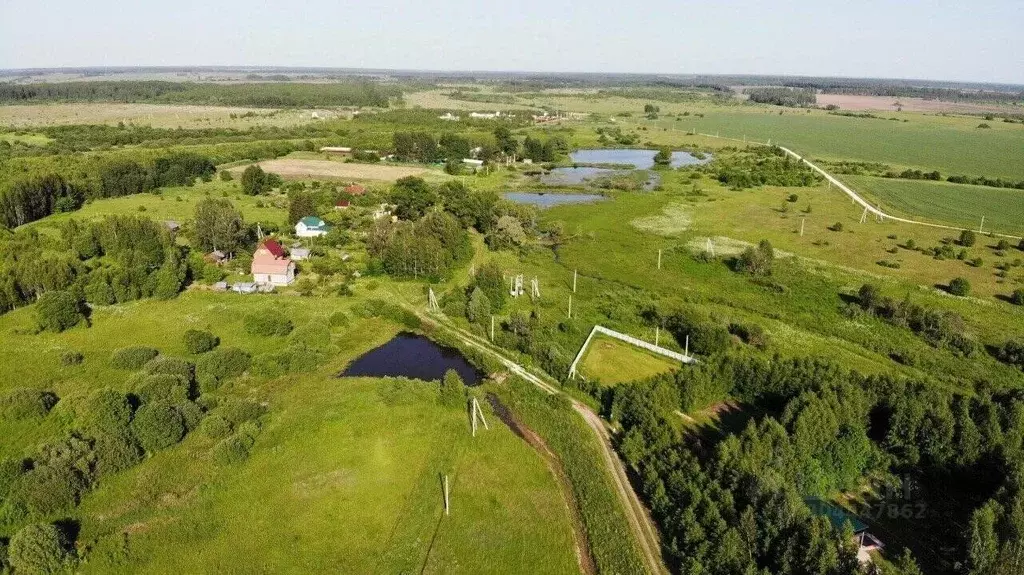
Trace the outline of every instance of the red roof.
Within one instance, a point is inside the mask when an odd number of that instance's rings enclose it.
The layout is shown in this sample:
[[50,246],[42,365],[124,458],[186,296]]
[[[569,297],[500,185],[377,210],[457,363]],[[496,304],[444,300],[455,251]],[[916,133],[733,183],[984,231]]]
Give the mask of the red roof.
[[282,258],[285,257],[285,252],[283,248],[277,241],[272,239],[268,239],[263,243],[262,247],[268,251],[274,256],[278,258]]
[[352,184],[344,188],[344,191],[350,194],[355,195],[360,195],[366,192],[366,188],[358,184]]
[[339,207],[349,207],[350,205],[350,200],[341,199],[337,201],[336,206]]

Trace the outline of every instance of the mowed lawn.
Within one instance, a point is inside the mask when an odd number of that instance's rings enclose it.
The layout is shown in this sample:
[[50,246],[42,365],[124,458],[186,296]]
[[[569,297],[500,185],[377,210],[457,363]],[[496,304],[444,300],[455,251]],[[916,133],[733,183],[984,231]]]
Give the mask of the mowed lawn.
[[[250,459],[235,465],[216,464],[210,453],[216,441],[195,430],[181,444],[161,451],[130,470],[103,479],[69,517],[80,527],[78,542],[89,550],[81,572],[182,573],[324,572],[347,573],[572,573],[577,571],[568,512],[556,481],[539,455],[486,410],[491,428],[472,439],[464,408],[439,405],[434,383],[333,377],[353,358],[387,340],[401,328],[388,321],[351,316],[351,326],[335,329],[331,339],[338,352],[314,372],[265,380],[245,375],[221,387],[216,396],[249,398],[267,405]],[[149,300],[98,308],[91,316],[92,327],[79,326],[60,334],[31,334],[35,311],[31,306],[0,316],[6,346],[0,357],[0,393],[16,385],[52,389],[62,400],[42,422],[0,422],[0,457],[31,455],[37,446],[72,430],[81,399],[100,387],[126,388],[130,373],[110,367],[110,351],[126,345],[152,345],[171,356],[188,357],[181,338],[187,328],[211,329],[225,346],[239,347],[255,355],[283,348],[288,338],[252,336],[242,328],[244,314],[270,306],[285,313],[297,327],[324,321],[335,311],[351,311],[352,298],[304,298],[284,296],[243,296],[191,290],[170,301]],[[449,475],[453,513],[443,519],[441,477]],[[85,359],[81,366],[62,367],[59,356],[68,349],[82,352]]]
[[985,230],[1024,236],[1024,190],[997,188],[981,186],[953,184],[946,182],[905,180],[872,177],[843,175],[841,180],[865,195],[878,201],[884,209],[896,215],[977,229],[983,216],[985,220]]
[[595,336],[581,362],[580,372],[585,378],[609,385],[646,379],[655,375],[680,368],[680,363],[607,336]]

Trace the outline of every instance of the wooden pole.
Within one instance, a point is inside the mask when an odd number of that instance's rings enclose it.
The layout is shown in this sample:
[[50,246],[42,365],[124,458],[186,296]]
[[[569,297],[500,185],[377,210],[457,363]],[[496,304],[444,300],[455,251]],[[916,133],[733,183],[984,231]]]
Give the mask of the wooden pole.
[[689,350],[688,352],[689,346],[689,337],[690,336],[686,335],[685,340],[685,353],[686,357],[690,357]]
[[572,295],[569,296],[567,319],[571,319],[572,309]]
[[800,235],[802,238],[804,235],[804,231],[806,218],[802,218],[801,222]]
[[444,477],[444,500],[445,514],[447,517],[450,513],[449,502],[449,486],[448,477],[446,474]]
[[475,397],[473,401],[477,412],[479,413],[480,421],[484,424],[485,430],[489,430],[489,426],[487,423],[482,410],[476,398]]
[[494,328],[495,324],[494,315],[491,315],[490,336],[491,341],[493,342],[494,340]]
[[656,326],[656,328],[655,346],[659,346],[660,330],[660,326]]
[[661,269],[662,261],[662,251],[660,248],[658,251],[658,256],[657,269],[659,270]]
[[984,214],[981,219],[981,223],[979,229],[979,233],[982,233],[985,219],[985,218]]
[[471,403],[471,421],[472,437],[476,438],[475,437],[477,428],[477,414],[475,408],[475,398]]
[[573,286],[573,293],[576,293],[577,289],[577,270],[574,269]]

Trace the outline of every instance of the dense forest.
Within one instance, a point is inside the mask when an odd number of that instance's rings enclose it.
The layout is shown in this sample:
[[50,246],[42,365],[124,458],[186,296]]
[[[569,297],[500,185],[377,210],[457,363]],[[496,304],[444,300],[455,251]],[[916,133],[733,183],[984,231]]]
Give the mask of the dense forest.
[[359,81],[350,81],[327,83],[263,83],[225,84],[155,81],[91,81],[85,82],[23,84],[0,84],[0,103],[71,102],[106,102],[185,103],[189,104],[264,107],[364,106],[387,107],[390,99],[401,97],[401,89],[395,86]]

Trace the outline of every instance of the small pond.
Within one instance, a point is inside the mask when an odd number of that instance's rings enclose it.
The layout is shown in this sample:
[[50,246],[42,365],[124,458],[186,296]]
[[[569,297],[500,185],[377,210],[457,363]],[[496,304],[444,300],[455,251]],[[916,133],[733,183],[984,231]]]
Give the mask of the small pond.
[[577,204],[598,202],[605,200],[604,196],[596,194],[579,194],[557,193],[535,192],[509,192],[502,195],[504,198],[516,203],[528,204],[543,208],[559,205],[568,204]]
[[[657,150],[637,149],[581,149],[569,154],[572,161],[577,163],[598,164],[614,164],[631,165],[638,169],[648,169],[654,167],[654,157],[657,153]],[[689,153],[681,151],[673,151],[671,166],[676,167],[705,163],[710,160],[710,156],[702,160],[695,157]]]
[[403,331],[383,345],[356,358],[338,377],[404,377],[425,380],[440,380],[448,369],[454,369],[466,384],[471,386],[480,384],[484,375],[465,359],[458,350],[441,346],[424,336]]

